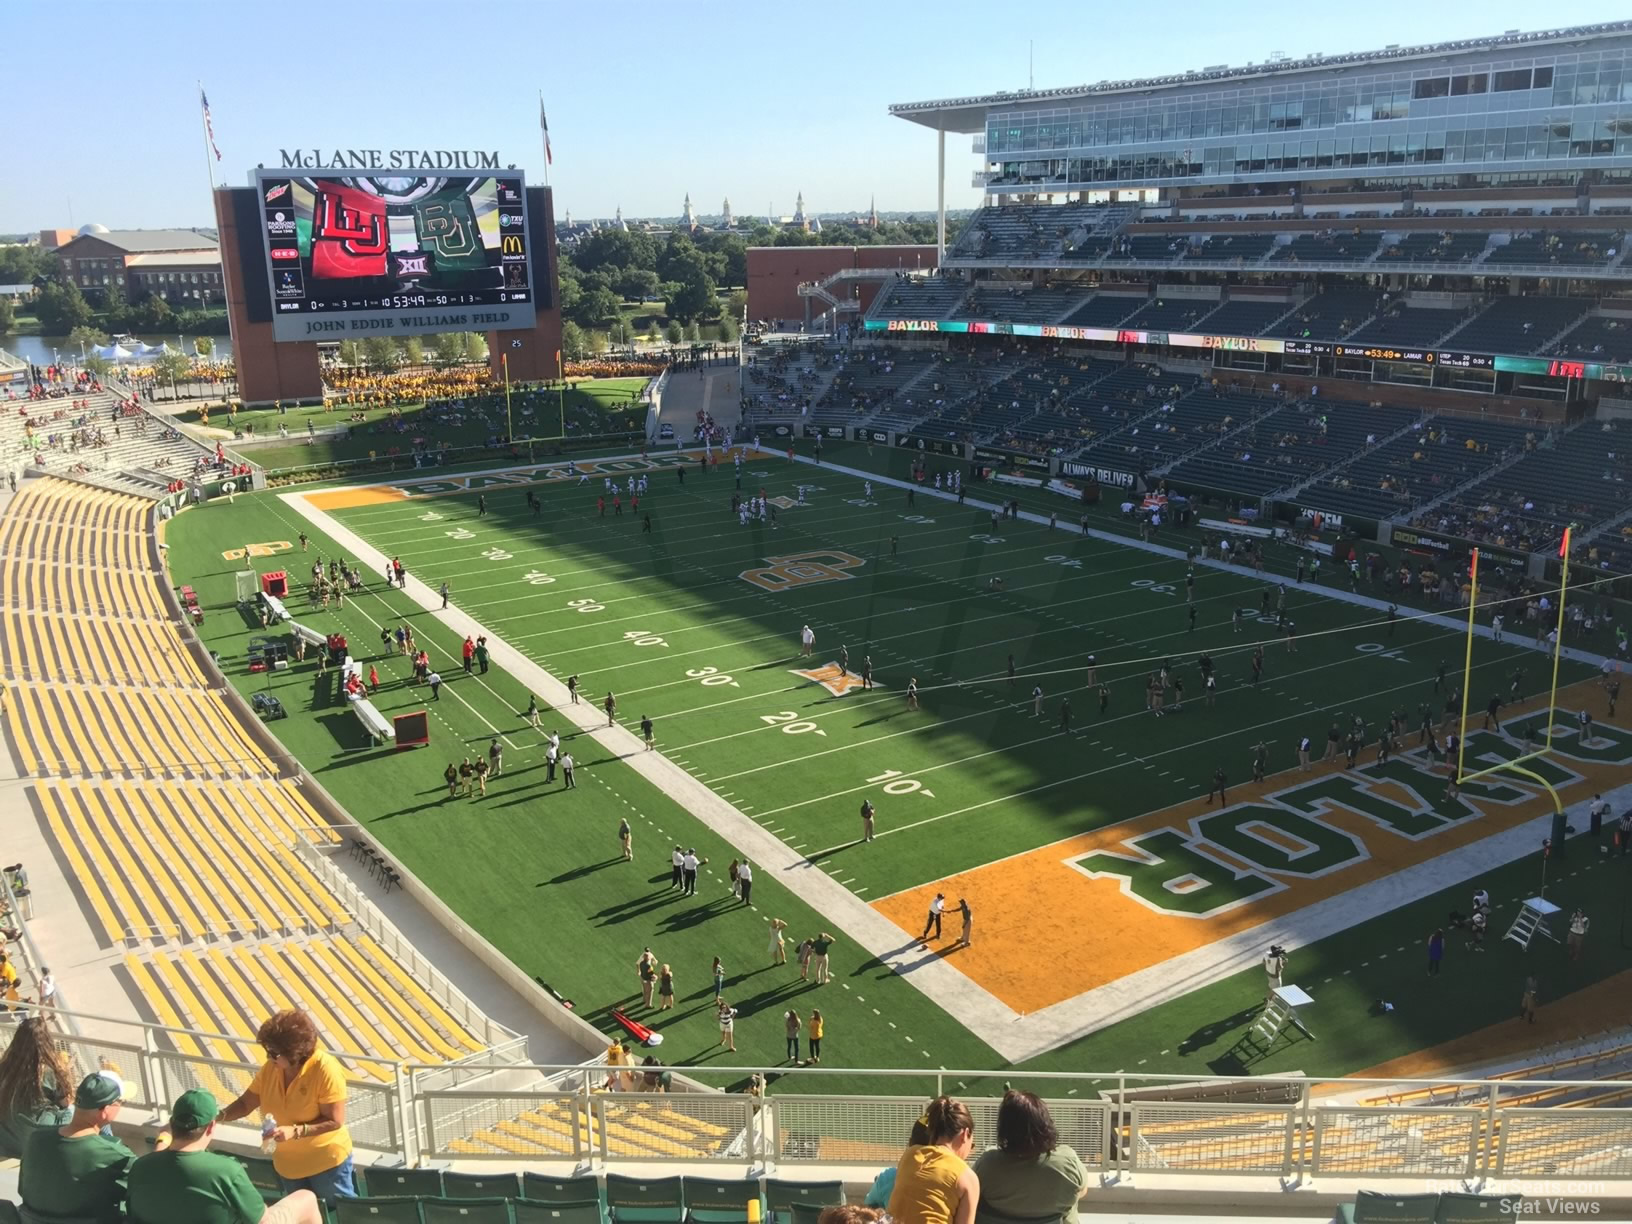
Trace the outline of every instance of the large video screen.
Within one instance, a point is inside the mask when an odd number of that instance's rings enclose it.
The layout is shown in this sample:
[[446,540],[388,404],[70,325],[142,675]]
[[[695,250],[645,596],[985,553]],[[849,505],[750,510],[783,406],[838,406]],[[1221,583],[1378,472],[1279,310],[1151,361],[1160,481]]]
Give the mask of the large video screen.
[[257,177],[276,340],[324,340],[534,327],[536,301],[524,180],[519,170],[474,175],[360,176],[348,170],[261,171]]

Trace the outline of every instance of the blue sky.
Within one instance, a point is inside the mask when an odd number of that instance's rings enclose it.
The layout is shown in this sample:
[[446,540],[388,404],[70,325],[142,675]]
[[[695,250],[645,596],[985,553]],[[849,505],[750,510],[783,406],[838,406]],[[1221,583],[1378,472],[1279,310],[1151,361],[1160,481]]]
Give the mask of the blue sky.
[[[676,215],[688,190],[699,212],[714,213],[727,195],[738,214],[789,213],[800,190],[812,211],[860,210],[875,193],[881,210],[934,210],[935,141],[931,132],[887,115],[889,103],[1025,87],[1029,41],[1035,41],[1035,84],[1058,86],[1320,51],[1328,54],[1566,24],[1625,19],[1626,3],[1574,0],[1557,9],[1519,0],[1376,0],[1350,7],[1270,0],[1247,6],[1210,0],[1172,0],[1159,7],[1056,2],[878,2],[859,5],[743,4],[733,0],[626,4],[453,0],[301,5],[248,0],[14,0],[6,6],[6,148],[0,180],[0,233],[100,222],[114,228],[212,224],[195,77],[204,79],[222,157],[216,178],[239,183],[258,162],[277,166],[280,148],[484,148],[543,178],[536,101],[542,89],[550,118],[557,203],[577,216]],[[974,206],[968,137],[948,137],[948,206]]]

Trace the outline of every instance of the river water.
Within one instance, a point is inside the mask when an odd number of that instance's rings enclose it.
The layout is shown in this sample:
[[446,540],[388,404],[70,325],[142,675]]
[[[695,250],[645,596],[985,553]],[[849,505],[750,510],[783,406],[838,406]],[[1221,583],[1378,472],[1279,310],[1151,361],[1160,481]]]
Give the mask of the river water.
[[[78,349],[69,350],[66,337],[9,334],[0,336],[0,349],[26,361],[41,365],[52,364],[54,348],[64,361],[78,360]],[[136,337],[146,345],[167,344],[174,349],[178,346],[178,334],[140,334]],[[229,336],[210,337],[215,345],[212,360],[231,360],[232,346]],[[194,336],[185,336],[181,342],[182,351],[192,354]]]

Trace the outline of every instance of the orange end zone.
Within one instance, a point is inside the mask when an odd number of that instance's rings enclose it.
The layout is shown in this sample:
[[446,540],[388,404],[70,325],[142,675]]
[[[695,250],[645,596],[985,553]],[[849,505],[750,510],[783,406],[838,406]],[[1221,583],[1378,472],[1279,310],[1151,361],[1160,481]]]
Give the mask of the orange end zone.
[[[1449,773],[1419,770],[1397,754],[1389,777],[1374,777],[1374,745],[1366,746],[1362,773],[1345,772],[1341,763],[1271,775],[1264,785],[1231,785],[1229,810],[1195,799],[877,900],[872,906],[912,937],[920,933],[934,893],[946,893],[950,922],[941,946],[959,970],[1019,1013],[1030,1013],[1530,821],[1552,808],[1544,790],[1505,772],[1483,780],[1489,793],[1475,798],[1477,782],[1463,788],[1464,808],[1442,797]],[[1598,723],[1590,760],[1571,754],[1575,738],[1561,723],[1555,723],[1556,785],[1566,805],[1622,783],[1632,756],[1632,736],[1618,726]],[[958,897],[968,897],[976,914],[971,947],[950,948],[959,927],[951,912]],[[1559,693],[1559,710],[1583,708],[1595,685],[1585,682]],[[1158,864],[1157,883],[1139,896],[1129,877],[1144,863]],[[1197,826],[1227,810],[1233,815],[1226,825]],[[1470,735],[1470,773],[1476,740]]]
[[398,490],[384,486],[362,486],[317,492],[303,495],[305,499],[314,509],[326,511],[347,509],[385,504],[406,500],[407,495]]

